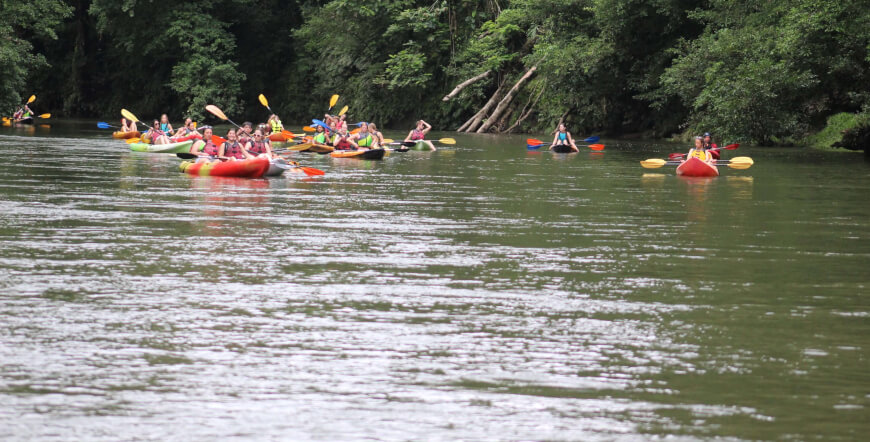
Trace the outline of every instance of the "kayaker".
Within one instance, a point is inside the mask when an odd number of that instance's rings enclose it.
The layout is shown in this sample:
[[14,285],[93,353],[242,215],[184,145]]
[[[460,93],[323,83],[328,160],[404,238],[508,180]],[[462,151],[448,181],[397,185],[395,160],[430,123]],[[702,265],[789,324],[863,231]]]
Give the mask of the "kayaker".
[[159,129],[168,136],[173,134],[174,132],[173,128],[169,121],[167,114],[162,114],[160,120],[160,125]]
[[186,118],[183,126],[177,130],[175,134],[174,141],[177,142],[186,141],[192,138],[201,138],[202,136],[196,129],[194,124],[191,118]]
[[705,149],[702,136],[696,136],[694,141],[695,145],[688,153],[685,158],[687,160],[693,157],[697,158],[705,162],[709,163],[713,163],[713,158],[711,153]]
[[329,144],[329,139],[325,130],[321,125],[317,125],[316,129],[315,134],[312,140],[316,144],[325,145]]
[[573,152],[580,152],[576,145],[570,132],[567,131],[567,127],[564,123],[560,123],[558,128],[550,147],[552,151],[554,146],[566,145],[570,145]]
[[152,144],[156,145],[169,144],[172,142],[164,131],[161,130],[161,126],[160,121],[155,119],[153,122],[152,126],[143,136],[143,137],[151,140]]
[[127,120],[126,118],[122,118],[121,121],[121,132],[136,132],[137,130],[136,123],[132,121]]
[[265,136],[263,131],[258,128],[253,134],[251,139],[246,143],[244,145],[245,149],[251,154],[258,157],[263,156],[270,158],[276,158],[277,156],[272,152],[269,139]]
[[271,133],[281,133],[284,129],[281,121],[276,114],[271,114],[267,122],[270,127]]
[[709,132],[703,133],[703,140],[704,148],[711,153],[713,159],[720,159],[720,153],[718,145],[712,141],[712,136]]
[[338,131],[334,136],[332,140],[332,144],[335,150],[354,150],[354,145],[350,143],[346,127]]
[[360,131],[357,133],[352,135],[348,138],[348,142],[356,148],[371,149],[377,148],[379,145],[373,135],[369,132],[369,128],[367,122],[362,122],[360,125]]
[[249,143],[252,139],[252,129],[253,123],[247,121],[242,124],[242,128],[238,130],[237,135],[238,141],[243,145]]
[[341,128],[347,129],[346,114],[341,114],[338,118],[335,125],[335,129],[338,130],[343,129]]
[[230,129],[227,133],[227,141],[221,144],[218,153],[218,158],[222,160],[242,160],[256,158],[248,152],[237,139],[237,134],[235,129]]
[[219,147],[215,145],[212,138],[213,130],[211,127],[207,126],[203,128],[202,139],[195,142],[191,145],[190,153],[199,156],[201,160],[217,160],[219,151]]
[[424,139],[427,133],[431,130],[432,126],[428,123],[423,120],[418,120],[415,128],[411,130],[404,140],[406,142],[412,142],[422,141],[431,149],[429,150],[435,151],[436,149],[433,144],[429,141]]
[[378,145],[384,145],[384,137],[383,135],[380,131],[379,132],[375,123],[369,123],[369,130],[377,142]]

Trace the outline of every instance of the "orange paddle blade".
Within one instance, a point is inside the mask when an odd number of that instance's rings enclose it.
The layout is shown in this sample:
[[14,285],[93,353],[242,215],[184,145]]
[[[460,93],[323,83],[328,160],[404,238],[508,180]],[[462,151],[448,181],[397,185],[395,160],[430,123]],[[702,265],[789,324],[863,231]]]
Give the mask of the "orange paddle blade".
[[220,109],[214,105],[206,105],[205,107],[207,111],[208,111],[222,120],[226,120],[228,119],[221,109]]
[[289,139],[290,138],[294,138],[295,136],[296,135],[291,132],[286,130],[283,130],[282,133],[283,136]]
[[212,142],[217,145],[221,144],[227,141],[226,139],[216,135],[212,135]]
[[323,175],[326,173],[325,172],[319,169],[308,167],[300,167],[300,168],[305,174],[309,176],[314,176]]
[[531,139],[527,139],[527,144],[530,145],[534,146],[543,144],[543,141],[536,139],[529,138]]
[[310,126],[305,126],[301,129],[305,132],[315,132],[316,130],[316,129]]
[[353,129],[350,133],[352,134],[356,134],[359,133],[361,129],[359,128],[355,128],[357,129]]
[[591,149],[595,151],[600,151],[604,149],[606,145],[602,144],[592,144],[588,146]]

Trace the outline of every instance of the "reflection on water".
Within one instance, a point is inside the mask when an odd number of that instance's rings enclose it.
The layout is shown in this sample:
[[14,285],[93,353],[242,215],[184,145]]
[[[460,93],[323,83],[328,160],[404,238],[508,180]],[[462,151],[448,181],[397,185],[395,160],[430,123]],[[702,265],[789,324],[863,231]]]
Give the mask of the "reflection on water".
[[25,136],[11,128],[0,131],[0,152],[21,154],[19,167],[0,169],[0,437],[4,439],[442,439],[629,440],[672,437],[694,439],[859,439],[869,431],[865,348],[870,329],[866,270],[870,213],[867,166],[832,156],[805,162],[795,150],[754,150],[755,166],[710,179],[680,179],[670,169],[651,172],[638,166],[639,159],[664,156],[675,146],[609,142],[606,154],[555,155],[525,150],[525,138],[459,136],[456,149],[391,155],[379,162],[300,154],[294,159],[328,173],[314,181],[291,176],[257,180],[189,176],[179,172],[177,157],[135,153],[103,132],[74,132],[58,123],[47,138]]

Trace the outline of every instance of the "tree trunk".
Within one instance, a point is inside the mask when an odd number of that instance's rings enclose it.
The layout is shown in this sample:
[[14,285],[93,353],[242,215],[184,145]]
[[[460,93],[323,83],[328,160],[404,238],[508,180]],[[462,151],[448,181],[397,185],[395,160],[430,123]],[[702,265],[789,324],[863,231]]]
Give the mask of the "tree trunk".
[[480,125],[482,121],[491,108],[498,102],[503,90],[507,84],[506,79],[505,79],[484,106],[479,111],[457,130],[460,132],[474,132],[476,128]]
[[535,106],[540,99],[546,89],[546,84],[544,84],[532,103],[532,98],[530,95],[530,102],[525,106],[521,112],[519,117],[516,122],[505,131],[502,133],[510,133],[524,121],[533,111]]
[[490,74],[489,69],[481,74],[469,79],[464,81],[457,86],[448,94],[441,100],[445,101],[449,101],[451,99],[466,87],[486,77]]
[[531,78],[537,70],[537,66],[534,66],[528,70],[507,93],[487,120],[477,129],[476,133],[484,133],[497,121],[527,80]]

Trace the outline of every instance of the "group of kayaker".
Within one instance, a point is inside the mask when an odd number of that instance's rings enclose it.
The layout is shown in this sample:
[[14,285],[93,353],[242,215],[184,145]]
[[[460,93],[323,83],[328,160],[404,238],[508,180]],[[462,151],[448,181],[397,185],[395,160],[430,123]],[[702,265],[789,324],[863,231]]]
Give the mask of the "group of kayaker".
[[687,159],[694,157],[711,164],[714,160],[718,160],[720,156],[719,148],[717,144],[713,142],[711,133],[707,132],[700,136],[696,136],[694,140],[694,145],[685,157]]
[[13,121],[17,122],[33,118],[33,112],[26,103],[16,111],[13,115]]
[[[323,124],[316,124],[315,133],[311,141],[315,144],[333,147],[336,150],[378,149],[386,146],[384,135],[378,129],[375,123],[369,122],[363,122],[357,123],[358,129],[348,132],[345,115],[336,116],[325,114]],[[425,139],[426,134],[431,130],[432,126],[423,120],[418,120],[415,128],[410,131],[404,141],[423,141],[432,151],[436,150],[433,144]]]

